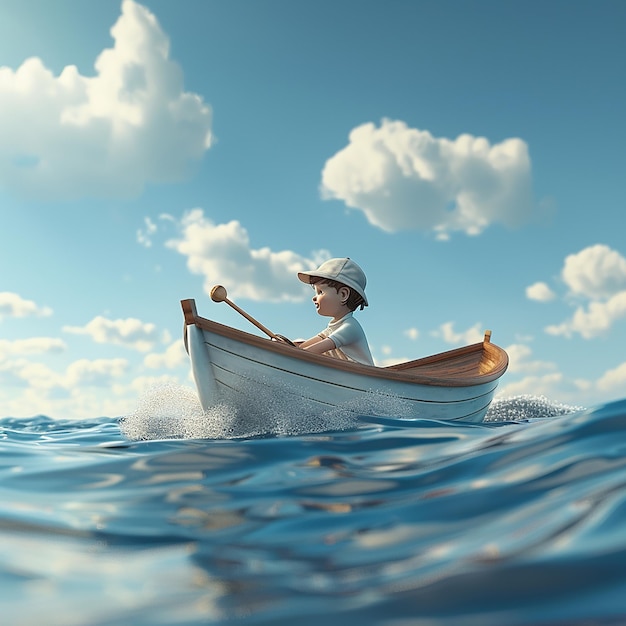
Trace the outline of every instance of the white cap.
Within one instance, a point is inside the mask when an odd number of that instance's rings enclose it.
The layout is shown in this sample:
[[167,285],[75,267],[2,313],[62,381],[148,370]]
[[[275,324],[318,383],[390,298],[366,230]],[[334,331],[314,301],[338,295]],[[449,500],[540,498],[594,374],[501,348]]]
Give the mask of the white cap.
[[298,278],[303,282],[309,284],[311,277],[319,277],[337,281],[355,290],[363,298],[365,306],[369,305],[365,294],[366,280],[365,274],[358,264],[353,261],[349,258],[334,258],[324,262],[315,270],[303,272],[298,272]]

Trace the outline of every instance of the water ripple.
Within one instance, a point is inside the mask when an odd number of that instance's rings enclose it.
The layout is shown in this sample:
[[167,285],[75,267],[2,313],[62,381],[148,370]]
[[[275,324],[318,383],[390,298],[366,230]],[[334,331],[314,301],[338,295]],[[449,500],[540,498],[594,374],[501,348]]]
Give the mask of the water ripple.
[[516,399],[494,410],[490,421],[482,425],[446,424],[425,419],[404,426],[400,419],[385,425],[364,422],[350,429],[285,436],[210,439],[175,437],[177,416],[157,415],[158,428],[146,423],[130,438],[124,424],[108,418],[78,422],[38,419],[0,419],[0,593],[4,618],[11,624],[165,624],[340,624],[349,623],[430,626],[608,624],[625,623],[626,491],[625,452],[626,401],[580,410],[556,405],[548,416],[545,399]]

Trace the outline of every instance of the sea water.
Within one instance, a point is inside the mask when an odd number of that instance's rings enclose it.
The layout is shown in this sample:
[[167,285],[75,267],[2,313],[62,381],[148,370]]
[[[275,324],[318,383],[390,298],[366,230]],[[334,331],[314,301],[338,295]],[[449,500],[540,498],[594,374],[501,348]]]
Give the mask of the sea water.
[[626,400],[589,408],[563,406],[541,397],[516,397],[494,403],[483,425],[452,424],[426,419],[408,422],[394,417],[392,404],[383,423],[337,412],[312,421],[299,417],[297,407],[275,406],[270,416],[238,416],[226,405],[203,415],[192,390],[167,386],[148,393],[130,416],[83,420],[56,420],[45,417],[0,419],[0,624],[9,626],[162,625],[222,624],[438,626],[593,625],[626,624]]

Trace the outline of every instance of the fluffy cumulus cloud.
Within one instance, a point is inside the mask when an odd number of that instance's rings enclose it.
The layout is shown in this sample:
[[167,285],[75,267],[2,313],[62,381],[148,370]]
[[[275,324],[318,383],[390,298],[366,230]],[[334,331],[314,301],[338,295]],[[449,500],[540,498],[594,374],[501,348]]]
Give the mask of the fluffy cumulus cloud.
[[310,294],[305,285],[296,279],[296,272],[316,267],[331,255],[325,250],[316,251],[309,259],[289,250],[273,251],[269,247],[252,248],[247,230],[236,220],[223,224],[216,224],[204,216],[202,209],[195,209],[186,213],[179,224],[180,237],[166,241],[166,246],[187,257],[187,266],[192,273],[203,276],[205,293],[209,294],[213,285],[222,284],[227,288],[229,296],[278,302],[301,300]]
[[626,361],[616,368],[606,371],[602,377],[598,380],[597,385],[600,390],[606,392],[616,391],[623,395],[623,391],[626,386]]
[[164,353],[149,353],[144,359],[144,364],[147,368],[154,369],[159,369],[163,368],[172,369],[188,363],[188,357],[182,340],[177,340],[171,343]]
[[28,387],[32,389],[43,390],[48,390],[58,387],[62,387],[62,376],[47,366],[41,363],[32,362],[22,357],[12,359],[0,358],[0,386],[5,388],[14,387]]
[[532,285],[526,288],[526,295],[528,299],[543,302],[552,301],[556,296],[555,294],[545,282],[537,282]]
[[434,231],[440,239],[448,239],[450,232],[459,231],[475,236],[496,221],[512,228],[526,221],[533,212],[531,164],[526,143],[519,138],[511,138],[493,145],[485,138],[464,134],[453,140],[435,137],[427,131],[409,127],[403,122],[384,119],[378,128],[372,123],[362,124],[350,133],[348,145],[328,160],[323,169],[321,187],[323,198],[342,200],[347,206],[362,211],[370,223],[386,231],[417,230]]
[[506,349],[509,359],[508,373],[520,373],[535,374],[544,371],[552,371],[556,369],[556,364],[531,358],[532,353],[532,349],[525,344],[511,344]]
[[611,398],[619,399],[623,397],[623,391],[626,384],[626,361],[614,368],[606,371],[597,379],[570,379],[557,369],[556,364],[548,362],[530,359],[531,351],[527,346],[515,345],[506,348],[510,358],[508,373],[526,375],[510,382],[508,377],[503,380],[503,384],[499,386],[497,396],[501,399],[520,395],[541,396],[580,407],[596,403],[605,402]]
[[605,245],[598,244],[566,257],[561,275],[563,281],[569,289],[569,297],[584,302],[578,305],[573,315],[562,323],[551,325],[545,328],[548,334],[570,337],[577,333],[584,338],[589,339],[605,333],[619,320],[626,317],[626,259],[618,252]]
[[579,334],[587,340],[606,333],[617,320],[626,317],[626,291],[622,291],[606,301],[593,301],[586,306],[579,306],[571,318],[560,324],[546,326],[546,333],[553,335],[561,335],[567,337]]
[[0,359],[7,358],[10,356],[39,354],[50,353],[59,353],[66,350],[66,344],[61,339],[46,337],[31,337],[31,338],[12,340],[0,339]]
[[39,317],[52,315],[52,311],[49,307],[37,305],[34,301],[26,299],[15,293],[9,292],[0,292],[0,320],[4,317],[18,317],[37,316]]
[[115,381],[125,374],[128,367],[128,362],[122,358],[117,358],[113,359],[97,359],[93,360],[83,359],[74,362],[68,366],[63,383],[63,386],[70,389],[85,386],[109,386]]
[[42,363],[32,362],[22,358],[0,362],[0,380],[4,380],[5,385],[20,385],[44,392],[59,389],[70,391],[74,390],[78,387],[89,386],[103,387],[111,385],[113,381],[121,377],[127,372],[128,362],[124,359],[119,358],[111,359],[97,359],[93,360],[81,359],[68,365],[65,372],[54,370]]
[[211,142],[211,110],[199,95],[185,91],[180,67],[169,58],[169,42],[152,13],[132,0],[123,0],[121,16],[111,30],[114,46],[101,52],[95,63],[95,76],[81,76],[76,66],[66,66],[57,77],[37,58],[28,58],[15,70],[0,66],[0,186],[18,193],[44,196],[49,199],[102,195],[128,196],[139,193],[146,183],[179,180],[188,174],[191,165],[203,156]]
[[67,326],[63,327],[64,332],[80,335],[86,335],[92,338],[96,343],[120,345],[143,352],[152,349],[159,340],[158,332],[156,326],[151,323],[145,323],[138,319],[131,318],[111,320],[98,315],[83,327]]
[[[498,389],[497,398],[504,398],[527,395],[538,396],[543,396],[549,398],[554,398],[561,397],[568,398],[571,393],[571,385],[568,385],[564,380],[563,374],[559,372],[554,372],[543,375],[538,375],[528,376],[520,380],[504,384]],[[565,387],[566,391],[562,391]]]
[[442,338],[447,343],[455,345],[461,345],[477,343],[483,341],[484,333],[480,323],[475,324],[474,326],[464,331],[459,332],[454,330],[454,322],[446,322],[441,325],[438,330],[432,332],[433,336]]
[[577,253],[566,257],[562,273],[563,280],[573,294],[582,296],[592,299],[600,299],[609,298],[622,291],[626,290],[626,259],[618,252],[605,245],[598,244],[588,247]]

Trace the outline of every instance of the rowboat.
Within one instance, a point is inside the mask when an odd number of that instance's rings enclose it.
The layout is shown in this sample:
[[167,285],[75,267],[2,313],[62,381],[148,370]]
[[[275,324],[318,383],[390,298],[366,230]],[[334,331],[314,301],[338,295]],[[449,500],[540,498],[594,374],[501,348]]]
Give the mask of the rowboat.
[[[399,417],[410,420],[429,419],[478,423],[482,421],[491,403],[499,380],[508,367],[508,353],[490,341],[491,332],[487,331],[482,342],[422,358],[385,367],[370,366],[311,353],[294,346],[239,330],[199,316],[193,299],[181,300],[184,317],[184,342],[188,353],[200,403],[205,411],[224,403],[239,411],[262,413],[275,410],[278,404],[306,415],[317,415],[343,411],[359,416]],[[276,338],[271,332],[255,322],[264,331]],[[254,322],[250,317],[227,300],[232,305]]]

